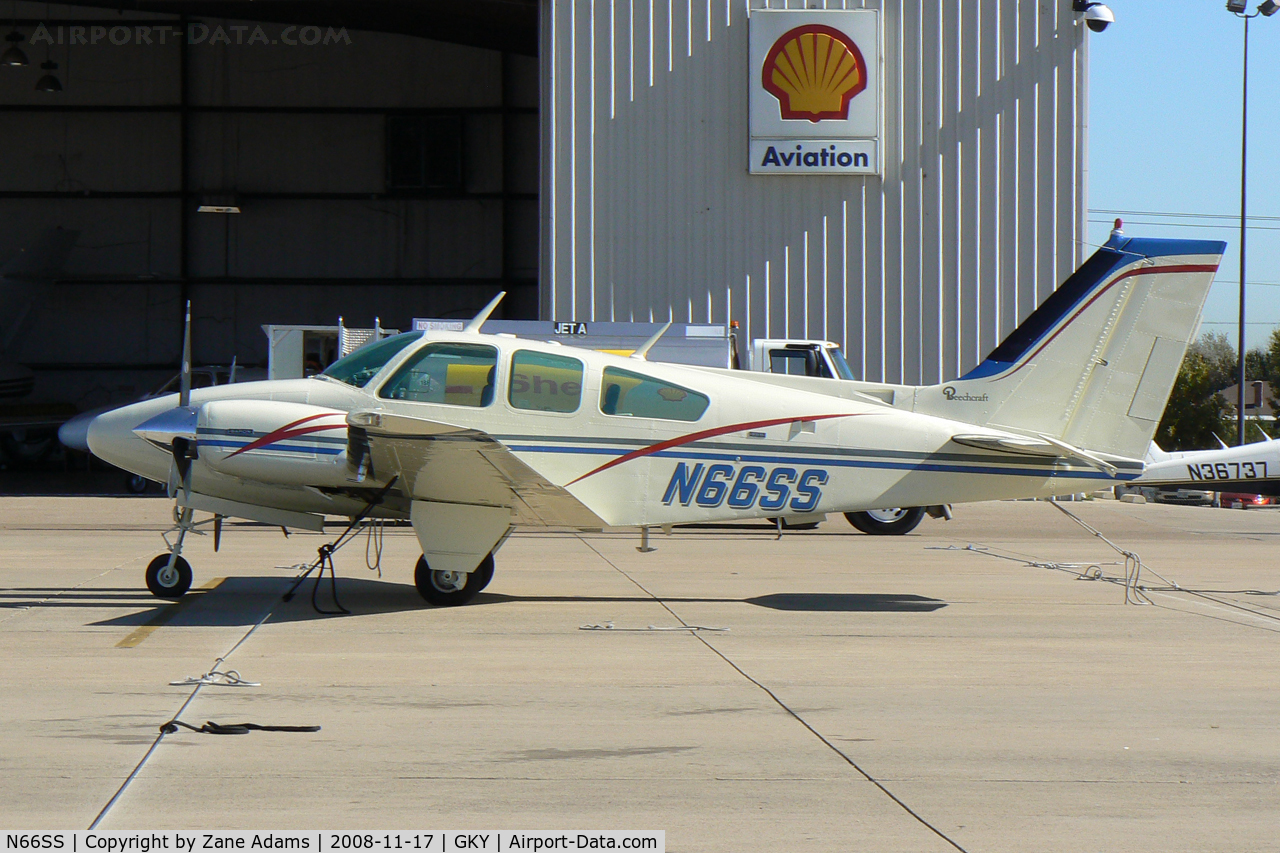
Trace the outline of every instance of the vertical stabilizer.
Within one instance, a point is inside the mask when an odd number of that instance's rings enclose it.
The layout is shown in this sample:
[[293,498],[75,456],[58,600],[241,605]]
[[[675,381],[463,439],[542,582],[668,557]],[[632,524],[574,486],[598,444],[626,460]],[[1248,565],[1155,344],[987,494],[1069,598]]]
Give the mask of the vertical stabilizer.
[[1198,326],[1202,308],[1226,244],[1216,241],[1128,238],[1118,235],[1097,251],[976,368],[954,383],[917,389],[914,409],[956,420],[1052,438],[1078,448],[1132,458],[1143,458],[1159,421],[1187,346]]

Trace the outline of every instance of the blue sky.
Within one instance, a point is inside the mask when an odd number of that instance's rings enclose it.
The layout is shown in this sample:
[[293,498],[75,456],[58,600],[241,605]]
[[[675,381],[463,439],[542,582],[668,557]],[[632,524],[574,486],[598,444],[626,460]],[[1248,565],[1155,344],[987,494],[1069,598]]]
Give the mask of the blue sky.
[[[1223,331],[1235,342],[1238,309],[1242,42],[1244,22],[1227,12],[1223,0],[1107,0],[1118,21],[1103,33],[1090,33],[1089,238],[1094,245],[1105,241],[1115,214],[1103,211],[1122,210],[1127,235],[1223,239],[1229,244],[1207,304],[1201,331]],[[1272,329],[1280,325],[1280,15],[1253,18],[1249,26],[1249,107],[1247,283],[1248,347],[1265,346]],[[1251,13],[1259,0],[1250,0]]]

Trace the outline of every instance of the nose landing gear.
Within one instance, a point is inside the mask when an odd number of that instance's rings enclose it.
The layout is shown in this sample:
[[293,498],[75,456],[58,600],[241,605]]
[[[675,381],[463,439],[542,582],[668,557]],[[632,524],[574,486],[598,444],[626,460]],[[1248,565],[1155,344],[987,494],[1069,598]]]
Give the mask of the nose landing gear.
[[[197,530],[198,523],[194,521],[194,510],[188,507],[174,507],[175,527],[162,534],[170,553],[159,555],[150,562],[145,573],[146,584],[150,592],[157,597],[170,600],[180,599],[190,588],[194,576],[189,563],[180,555],[188,532],[204,535],[203,531]],[[170,543],[169,536],[175,529],[178,534],[175,542]]]

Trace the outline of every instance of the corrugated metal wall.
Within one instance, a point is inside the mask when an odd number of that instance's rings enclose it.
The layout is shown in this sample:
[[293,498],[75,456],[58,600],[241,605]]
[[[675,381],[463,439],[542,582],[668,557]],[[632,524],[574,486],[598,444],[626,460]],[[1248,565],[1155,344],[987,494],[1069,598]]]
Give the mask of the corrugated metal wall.
[[[541,309],[545,318],[586,320],[667,319],[695,322],[737,320],[748,336],[820,337],[842,342],[856,373],[872,380],[928,383],[954,377],[978,362],[1075,268],[1081,253],[1085,222],[1086,39],[1066,0],[888,0],[879,6],[854,0],[773,0],[545,0],[542,11],[543,131]],[[885,120],[882,177],[750,176],[747,172],[747,23],[750,9],[881,8],[882,12]]]

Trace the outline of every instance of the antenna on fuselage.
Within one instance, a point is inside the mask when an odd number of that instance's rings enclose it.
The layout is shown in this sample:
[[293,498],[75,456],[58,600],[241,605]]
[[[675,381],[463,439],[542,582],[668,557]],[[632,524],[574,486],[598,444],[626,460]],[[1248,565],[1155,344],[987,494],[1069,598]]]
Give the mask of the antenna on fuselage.
[[673,323],[669,320],[652,336],[646,341],[629,356],[633,359],[646,360],[647,353],[657,342],[670,327]]
[[479,333],[483,325],[488,319],[497,306],[505,296],[507,292],[501,291],[464,327],[463,331],[469,333]]

